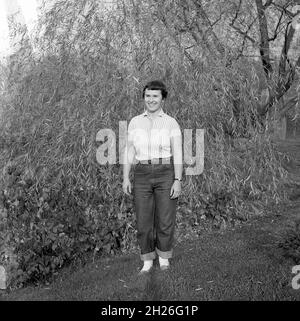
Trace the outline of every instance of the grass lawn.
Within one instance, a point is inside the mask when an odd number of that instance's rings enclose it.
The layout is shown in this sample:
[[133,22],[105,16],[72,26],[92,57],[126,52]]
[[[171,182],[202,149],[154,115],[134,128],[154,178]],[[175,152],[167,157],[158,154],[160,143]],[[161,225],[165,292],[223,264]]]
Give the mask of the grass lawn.
[[175,256],[171,262],[172,266],[170,270],[161,272],[157,265],[147,276],[138,276],[138,270],[142,265],[137,254],[126,255],[113,258],[103,258],[75,271],[69,268],[63,269],[53,283],[47,286],[29,287],[8,292],[0,292],[1,300],[7,301],[42,300],[52,300],[56,301],[69,300],[110,300],[125,301],[130,300],[155,301],[173,300],[177,301],[190,300],[194,301],[225,300],[262,300],[298,301],[300,297],[300,290],[294,290],[291,285],[293,276],[292,267],[296,264],[283,257],[281,250],[277,247],[278,236],[292,220],[300,216],[300,201],[287,208],[285,206],[279,215],[270,214],[253,220],[234,229],[229,228],[224,231],[204,232],[197,238],[177,245],[175,249]]

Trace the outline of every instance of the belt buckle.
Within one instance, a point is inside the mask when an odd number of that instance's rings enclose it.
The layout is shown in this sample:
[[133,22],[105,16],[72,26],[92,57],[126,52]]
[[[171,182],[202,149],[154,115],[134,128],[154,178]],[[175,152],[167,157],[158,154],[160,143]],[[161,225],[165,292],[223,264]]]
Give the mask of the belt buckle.
[[163,163],[162,162],[162,158],[153,158],[147,162],[150,164],[154,164],[155,165]]
[[172,158],[171,157],[168,157],[164,158],[160,158],[160,164],[168,165],[171,164],[172,160]]

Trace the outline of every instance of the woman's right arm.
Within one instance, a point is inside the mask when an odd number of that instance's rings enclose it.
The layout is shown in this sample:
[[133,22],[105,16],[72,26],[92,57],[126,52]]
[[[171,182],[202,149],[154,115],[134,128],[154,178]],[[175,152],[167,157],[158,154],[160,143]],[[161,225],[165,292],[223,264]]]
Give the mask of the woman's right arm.
[[135,156],[136,153],[135,150],[133,143],[131,140],[128,140],[125,148],[123,166],[123,192],[128,195],[131,194],[132,189],[131,186],[130,178],[129,178],[131,167],[133,163]]

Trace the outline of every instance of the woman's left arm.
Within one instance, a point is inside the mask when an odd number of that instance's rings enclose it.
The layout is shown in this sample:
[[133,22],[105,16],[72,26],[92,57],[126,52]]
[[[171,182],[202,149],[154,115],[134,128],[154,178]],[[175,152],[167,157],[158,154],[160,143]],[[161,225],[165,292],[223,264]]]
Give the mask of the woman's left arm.
[[171,136],[171,146],[173,155],[175,179],[170,192],[170,195],[172,199],[179,197],[179,196],[181,192],[181,184],[183,168],[182,143],[182,137],[181,135]]

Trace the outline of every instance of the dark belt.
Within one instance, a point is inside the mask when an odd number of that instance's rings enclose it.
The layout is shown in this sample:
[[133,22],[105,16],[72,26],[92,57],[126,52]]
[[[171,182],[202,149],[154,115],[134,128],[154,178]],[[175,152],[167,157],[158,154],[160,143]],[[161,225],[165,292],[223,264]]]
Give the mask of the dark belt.
[[137,164],[172,164],[173,162],[173,157],[170,157],[166,158],[154,158],[150,160],[139,160]]

